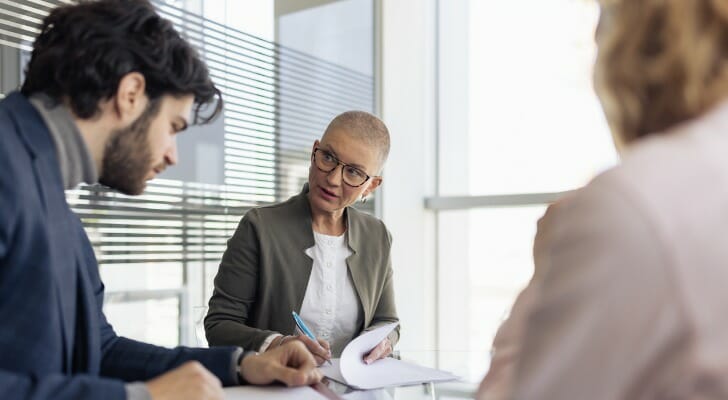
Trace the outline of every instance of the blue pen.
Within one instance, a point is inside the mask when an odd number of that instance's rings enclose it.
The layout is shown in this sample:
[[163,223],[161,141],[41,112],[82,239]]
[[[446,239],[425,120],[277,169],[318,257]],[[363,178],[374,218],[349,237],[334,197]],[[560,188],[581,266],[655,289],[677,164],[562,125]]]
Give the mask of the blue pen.
[[[318,343],[318,342],[311,331],[310,330],[305,324],[298,314],[294,311],[292,311],[292,314],[294,319],[297,326],[302,332],[304,334],[315,342]],[[332,361],[328,360],[327,360],[330,365]]]

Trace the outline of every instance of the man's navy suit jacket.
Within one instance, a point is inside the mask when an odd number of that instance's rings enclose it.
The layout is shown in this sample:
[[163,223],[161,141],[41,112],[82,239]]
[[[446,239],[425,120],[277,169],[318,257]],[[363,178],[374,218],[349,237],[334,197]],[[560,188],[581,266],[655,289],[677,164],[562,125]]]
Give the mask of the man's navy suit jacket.
[[117,336],[102,312],[104,289],[92,247],[78,218],[70,209],[66,201],[55,145],[46,125],[36,110],[22,94],[13,93],[0,102],[0,399],[125,399],[124,382],[147,380],[189,360],[198,360],[227,385],[235,384],[231,368],[231,358],[235,348],[194,349],[186,348],[166,349]]

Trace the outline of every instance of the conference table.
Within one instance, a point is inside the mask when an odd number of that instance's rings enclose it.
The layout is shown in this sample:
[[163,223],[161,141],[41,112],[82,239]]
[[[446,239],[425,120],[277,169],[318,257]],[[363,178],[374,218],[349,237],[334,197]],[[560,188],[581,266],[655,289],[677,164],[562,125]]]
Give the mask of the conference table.
[[383,400],[428,400],[473,398],[479,382],[487,368],[489,357],[487,351],[410,351],[404,350],[399,352],[399,358],[411,362],[430,367],[436,367],[457,374],[460,378],[456,381],[433,383],[425,383],[414,385],[393,387],[371,390],[357,390],[332,380],[326,379],[320,384],[313,387],[295,388],[287,388],[281,385],[275,385],[263,387],[241,387],[225,389],[227,400],[260,399],[299,399],[303,400],[310,399]]

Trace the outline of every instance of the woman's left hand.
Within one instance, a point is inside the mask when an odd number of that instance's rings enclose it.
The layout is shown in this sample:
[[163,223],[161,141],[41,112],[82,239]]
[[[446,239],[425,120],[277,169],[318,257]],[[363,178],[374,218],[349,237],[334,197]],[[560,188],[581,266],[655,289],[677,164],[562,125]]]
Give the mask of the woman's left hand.
[[392,353],[392,346],[390,340],[387,338],[385,338],[373,349],[364,357],[364,361],[366,364],[370,364],[375,361],[386,357]]

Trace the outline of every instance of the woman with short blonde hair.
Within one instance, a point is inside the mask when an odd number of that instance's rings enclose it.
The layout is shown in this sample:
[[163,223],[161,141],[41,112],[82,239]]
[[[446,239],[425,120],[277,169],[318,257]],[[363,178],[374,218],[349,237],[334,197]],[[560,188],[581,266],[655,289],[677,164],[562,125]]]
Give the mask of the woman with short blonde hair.
[[494,342],[493,364],[478,393],[478,399],[728,399],[728,318],[722,316],[728,301],[728,156],[728,0],[602,0],[600,22],[595,36],[599,51],[595,67],[595,85],[621,156],[621,163],[550,207],[539,223],[534,249],[535,275],[514,305],[511,317],[500,329]]
[[[299,194],[283,202],[249,210],[242,219],[222,258],[205,322],[206,336],[211,346],[234,344],[248,350],[262,352],[273,350],[290,341],[301,340],[320,364],[332,357],[338,357],[349,342],[364,332],[399,321],[396,312],[391,254],[391,235],[382,221],[353,207],[357,201],[366,200],[383,182],[382,171],[390,149],[389,131],[382,120],[365,111],[346,111],[332,120],[320,139],[312,142],[308,180]],[[398,326],[362,359],[369,363],[390,355],[399,338]],[[298,313],[308,332],[301,331],[291,313]]]

